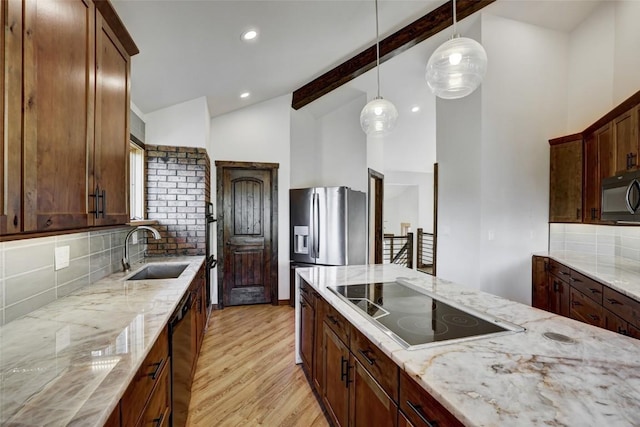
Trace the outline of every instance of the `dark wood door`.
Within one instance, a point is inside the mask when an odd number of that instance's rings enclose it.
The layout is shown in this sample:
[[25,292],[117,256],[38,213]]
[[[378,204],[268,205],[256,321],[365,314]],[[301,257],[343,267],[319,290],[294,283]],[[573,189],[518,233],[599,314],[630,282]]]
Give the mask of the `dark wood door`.
[[324,352],[323,356],[324,374],[324,383],[322,397],[325,407],[335,426],[346,426],[348,422],[348,412],[349,408],[348,403],[349,396],[348,387],[350,372],[349,358],[350,358],[349,350],[346,346],[327,324],[323,322],[323,344]]
[[315,338],[314,330],[315,326],[315,311],[312,305],[306,299],[301,297],[300,300],[301,314],[300,333],[301,337],[300,346],[300,351],[303,364],[303,367],[309,376],[312,377],[313,350]]
[[24,162],[24,231],[42,231],[90,226],[90,216],[88,212],[88,164],[94,129],[94,43],[95,7],[93,1],[63,1],[37,0],[24,2]]
[[393,427],[397,426],[397,417],[398,413],[397,406],[381,387],[358,360],[351,356],[350,364],[353,366],[353,382],[349,385],[350,393],[350,408],[349,410],[350,426],[357,427],[384,426]]
[[616,146],[615,167],[616,173],[621,173],[630,170],[634,170],[638,168],[638,148],[637,115],[638,107],[635,107],[613,120],[612,127],[613,138]]
[[314,291],[315,305],[315,333],[313,363],[312,375],[314,388],[315,388],[318,395],[322,395],[324,384],[324,379],[323,338],[323,321],[325,314],[325,305],[327,304],[321,296]]
[[532,287],[532,306],[544,310],[549,310],[549,281],[547,277],[547,265],[548,261],[547,258],[538,256],[533,256]]
[[550,307],[549,311],[566,317],[570,317],[570,308],[571,304],[570,289],[570,285],[562,280],[552,275],[549,275],[550,299],[549,303]]
[[128,182],[129,136],[129,56],[117,40],[116,36],[98,13],[97,17],[96,46],[96,80],[95,133],[93,179],[89,188],[91,194],[97,194],[96,198],[90,197],[89,203],[98,202],[98,214],[92,217],[95,225],[104,225],[123,224],[129,221],[129,186]]
[[249,163],[246,168],[239,164],[225,166],[216,161],[218,169],[218,213],[222,212],[222,218],[219,218],[219,254],[223,253],[222,272],[218,274],[222,279],[222,283],[223,306],[277,302],[277,225],[277,193],[276,189],[277,176],[275,168],[263,168]]
[[550,152],[550,222],[582,222],[582,141],[581,137],[577,137],[577,139],[567,142],[551,145]]

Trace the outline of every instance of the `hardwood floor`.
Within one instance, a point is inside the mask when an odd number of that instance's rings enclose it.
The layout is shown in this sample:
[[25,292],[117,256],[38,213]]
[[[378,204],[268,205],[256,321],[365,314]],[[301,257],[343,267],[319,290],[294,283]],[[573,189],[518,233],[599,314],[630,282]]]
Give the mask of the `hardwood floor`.
[[294,359],[294,309],[287,306],[256,305],[225,308],[212,313],[197,365],[193,386],[187,426],[220,426],[329,426],[327,421],[300,366],[296,365]]

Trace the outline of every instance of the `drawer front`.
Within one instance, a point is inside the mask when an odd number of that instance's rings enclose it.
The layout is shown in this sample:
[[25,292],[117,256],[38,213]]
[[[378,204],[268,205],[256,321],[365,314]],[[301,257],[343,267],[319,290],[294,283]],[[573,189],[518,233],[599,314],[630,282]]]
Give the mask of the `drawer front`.
[[603,294],[603,306],[628,322],[634,325],[640,325],[640,303],[605,286]]
[[572,286],[600,305],[602,305],[603,285],[600,283],[575,271],[571,271],[571,276],[570,280]]
[[549,263],[549,269],[550,273],[568,282],[570,280],[571,272],[569,268],[564,265],[557,262],[550,258]]
[[160,378],[162,369],[168,366],[168,328],[165,328],[151,349],[126,391],[121,401],[122,425],[127,426],[135,426],[154,387]]
[[323,320],[329,327],[343,342],[348,345],[349,341],[349,324],[343,317],[334,307],[329,304],[326,304],[325,307]]
[[350,350],[356,358],[375,380],[379,383],[382,388],[391,398],[394,402],[398,403],[398,382],[399,368],[394,362],[358,330],[354,327],[351,331],[351,335]]
[[168,362],[162,370],[155,388],[154,389],[138,425],[139,427],[150,426],[159,427],[168,426],[171,412],[171,403],[170,370]]
[[314,296],[315,292],[311,286],[305,281],[302,278],[300,281],[300,293],[303,298],[315,309],[315,300]]
[[451,427],[463,426],[463,424],[458,420],[434,398],[430,394],[414,381],[403,371],[400,374],[400,409],[411,423],[415,426],[453,426]]
[[637,327],[631,324],[628,324],[628,336],[638,339],[640,339],[640,328]]
[[604,319],[604,323],[603,327],[611,331],[626,335],[628,334],[627,327],[627,322],[614,314],[610,311],[606,309],[603,309]]
[[570,305],[570,310],[571,318],[596,326],[604,327],[603,310],[602,306],[598,304],[581,292],[572,287],[570,293],[571,302]]

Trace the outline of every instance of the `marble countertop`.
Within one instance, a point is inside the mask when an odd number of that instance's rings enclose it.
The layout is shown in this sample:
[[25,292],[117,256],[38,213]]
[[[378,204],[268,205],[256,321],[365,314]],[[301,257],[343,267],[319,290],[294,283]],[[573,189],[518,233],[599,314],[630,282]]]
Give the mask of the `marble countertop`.
[[178,279],[144,281],[124,281],[131,273],[115,273],[96,283],[78,290],[0,328],[0,426],[96,426],[104,424],[126,389],[153,344],[166,324],[203,262],[204,256],[186,257],[148,258],[132,266],[132,274],[146,263],[189,263],[188,267]]
[[[585,426],[591,425],[626,426],[640,425],[640,341],[453,283],[395,265],[316,267],[297,269],[297,274],[308,282],[344,316],[461,421],[467,426],[538,426],[542,425]],[[406,278],[415,286],[526,328],[525,332],[484,338],[414,350],[406,350],[375,326],[353,307],[340,299],[326,286],[391,281],[399,277]],[[555,332],[572,338],[575,342],[570,344],[550,340],[543,336],[544,332]]]
[[534,255],[549,257],[563,264],[572,269],[577,271],[614,289],[636,300],[640,301],[640,262],[620,257],[602,256],[564,251],[552,251],[548,252],[535,253]]

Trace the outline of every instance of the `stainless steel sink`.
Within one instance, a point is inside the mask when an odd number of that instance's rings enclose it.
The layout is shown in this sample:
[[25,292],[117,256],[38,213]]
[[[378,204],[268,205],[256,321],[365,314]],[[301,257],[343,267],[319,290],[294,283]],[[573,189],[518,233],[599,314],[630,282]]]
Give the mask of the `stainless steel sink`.
[[126,280],[142,280],[165,279],[169,279],[178,278],[187,267],[189,264],[149,264]]

